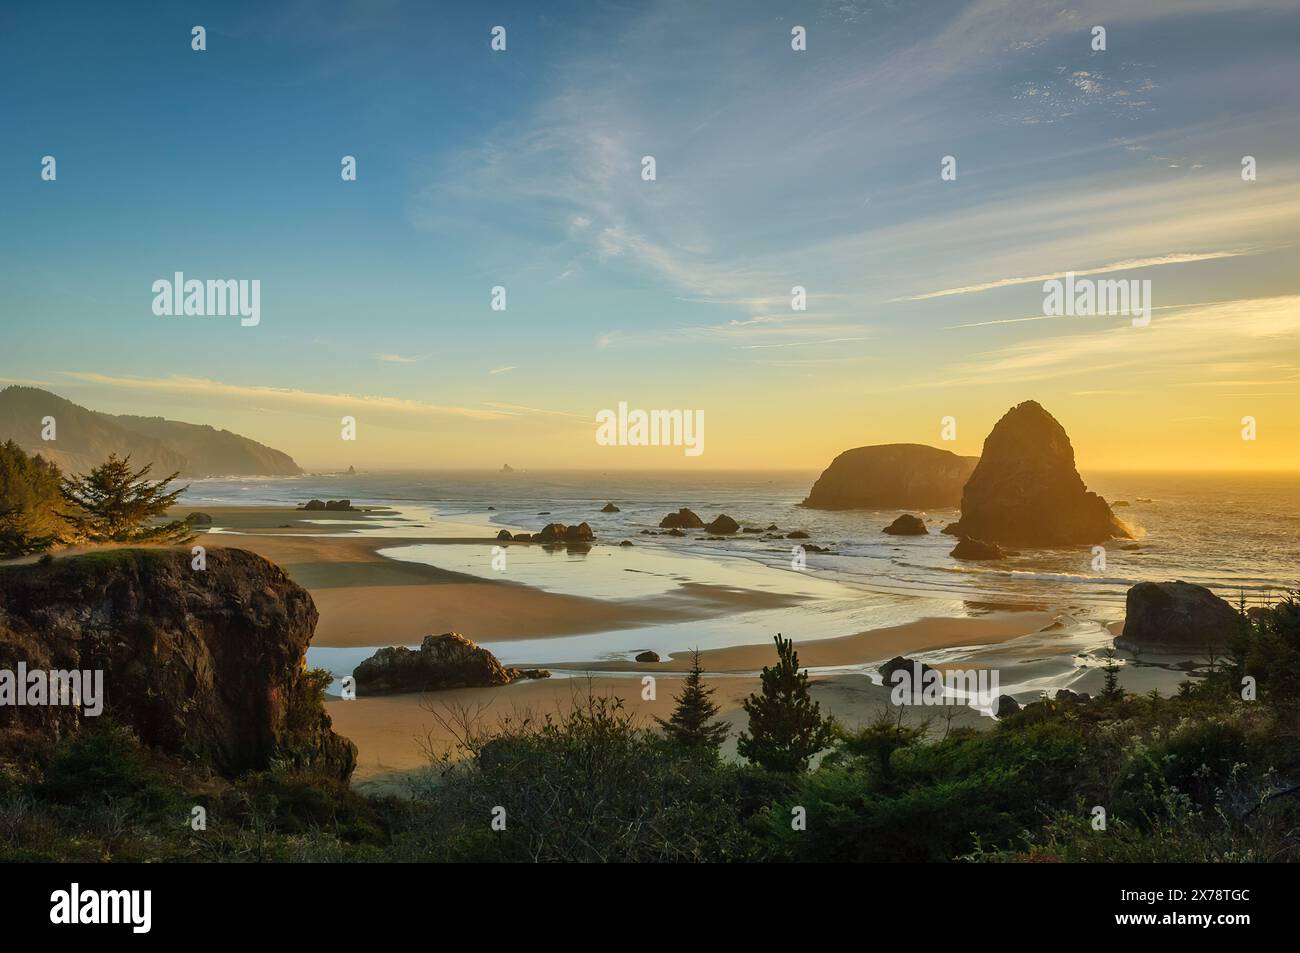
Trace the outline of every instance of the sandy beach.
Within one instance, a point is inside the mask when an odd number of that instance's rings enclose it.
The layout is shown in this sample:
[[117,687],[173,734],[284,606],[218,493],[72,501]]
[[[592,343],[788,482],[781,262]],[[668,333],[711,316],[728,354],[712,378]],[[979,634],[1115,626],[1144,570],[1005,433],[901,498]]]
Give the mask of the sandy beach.
[[[346,535],[383,519],[387,511],[310,513],[291,507],[204,507],[221,531],[201,535],[203,545],[244,548],[276,562],[311,593],[321,615],[313,645],[335,649],[417,643],[427,634],[459,630],[477,641],[546,639],[721,616],[793,604],[797,599],[769,591],[685,583],[670,591],[642,598],[610,599],[551,592],[507,580],[483,579],[431,565],[388,558],[379,551],[408,543],[495,545],[493,537],[424,536],[404,528],[400,535]],[[657,663],[593,659],[548,664],[557,677],[496,688],[459,689],[428,695],[409,694],[328,702],[337,730],[358,744],[360,763],[353,782],[362,787],[400,787],[403,774],[427,765],[430,756],[453,750],[451,737],[433,711],[475,710],[487,729],[507,718],[567,711],[586,692],[616,696],[646,724],[669,713],[690,658],[686,645]],[[966,618],[930,618],[827,638],[795,639],[801,664],[815,669],[857,666],[911,653],[1002,643],[1040,631],[1053,620],[1051,612],[1007,610]],[[723,754],[735,752],[734,734],[746,723],[740,701],[759,687],[757,672],[774,658],[770,640],[754,644],[704,649],[700,655],[722,713],[734,731]],[[888,704],[888,692],[862,671],[813,673],[814,695],[825,710],[850,727],[868,721]],[[954,722],[988,725],[990,719],[958,706]],[[656,676],[655,699],[642,699],[642,675]],[[310,521],[322,518],[332,521],[328,527]]]

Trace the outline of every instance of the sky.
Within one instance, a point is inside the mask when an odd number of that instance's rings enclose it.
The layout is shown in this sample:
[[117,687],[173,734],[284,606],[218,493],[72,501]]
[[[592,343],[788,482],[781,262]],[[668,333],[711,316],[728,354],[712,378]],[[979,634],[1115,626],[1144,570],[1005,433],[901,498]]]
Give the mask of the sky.
[[[991,426],[1015,403],[1035,398],[1066,426],[1082,469],[1300,469],[1300,7],[1292,0],[980,0],[670,3],[181,2],[117,4],[49,2],[0,6],[0,384],[33,383],[100,411],[166,416],[231,429],[286,451],[306,467],[818,469],[850,446],[911,441],[976,455]],[[190,278],[259,280],[261,322],[249,328],[230,316],[156,316],[152,283],[180,271]],[[1150,323],[1139,327],[1126,315],[1044,315],[1044,281],[1064,274],[1150,282]],[[596,415],[619,406],[704,412],[704,451],[597,443]],[[342,416],[356,418],[356,441],[342,440]],[[206,51],[191,49],[193,26],[205,27]],[[506,50],[491,49],[493,26],[505,27]],[[356,181],[339,175],[346,155],[356,157]],[[806,310],[792,308],[793,287],[806,288]],[[55,157],[56,179],[42,179],[43,157]],[[792,50],[793,28],[804,27],[806,50]],[[491,308],[496,286],[506,289],[505,311]]]

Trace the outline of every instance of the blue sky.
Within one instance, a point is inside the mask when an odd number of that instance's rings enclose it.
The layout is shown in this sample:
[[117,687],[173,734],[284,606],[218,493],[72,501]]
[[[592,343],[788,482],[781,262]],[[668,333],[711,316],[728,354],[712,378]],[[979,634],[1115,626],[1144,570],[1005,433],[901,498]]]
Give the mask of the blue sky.
[[[1300,314],[1297,269],[1300,9],[1286,0],[1007,2],[441,4],[381,3],[7,3],[0,15],[0,321],[0,381],[34,382],[100,410],[160,414],[226,426],[286,449],[307,465],[820,466],[845,446],[900,440],[937,443],[941,416],[959,417],[958,452],[976,452],[987,429],[1009,405],[1033,396],[1063,419],[1083,460],[1093,466],[1300,467]],[[1154,322],[1140,334],[1116,318],[1042,319],[1042,276],[1087,270],[1153,281]],[[704,408],[709,419],[708,452],[688,460],[676,449],[595,447],[593,415],[622,401],[645,408]],[[191,277],[261,279],[262,322],[154,316],[151,283],[180,269]],[[1246,413],[1268,421],[1257,446],[1241,447],[1237,421]],[[359,445],[339,445],[341,413],[360,420]],[[790,311],[790,287],[808,288],[808,311]],[[341,182],[339,160],[355,154],[359,180]],[[1241,181],[1241,156],[1257,157],[1258,181]],[[489,310],[492,286],[507,287],[507,311]],[[807,52],[790,50],[792,26],[807,27]],[[190,50],[192,25],[207,28],[207,51]],[[507,51],[488,48],[495,24],[507,27]],[[956,156],[957,180],[940,181],[942,156]],[[57,158],[57,181],[40,180],[43,155]],[[1107,50],[1090,49],[1092,26],[1106,26]],[[657,181],[641,181],[641,158],[656,157]]]

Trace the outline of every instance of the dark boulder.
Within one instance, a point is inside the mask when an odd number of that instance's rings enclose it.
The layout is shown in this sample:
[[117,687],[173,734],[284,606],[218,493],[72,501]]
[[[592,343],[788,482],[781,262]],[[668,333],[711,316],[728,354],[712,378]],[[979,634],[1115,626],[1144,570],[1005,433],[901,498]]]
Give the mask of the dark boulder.
[[786,535],[786,538],[791,539],[807,539],[811,537],[806,531],[795,531]]
[[192,526],[211,526],[213,522],[212,518],[209,514],[201,512],[192,512],[185,517],[185,522]]
[[501,541],[510,541],[513,537],[509,530],[502,529],[497,535],[497,539]]
[[620,512],[620,508],[611,502],[607,502],[607,504],[602,508],[600,512],[605,513],[615,513]]
[[458,632],[426,636],[418,650],[397,646],[383,648],[355,668],[354,675],[358,696],[418,692],[470,687],[487,687],[505,685],[522,678],[549,677],[549,673],[542,670],[523,670],[502,666],[492,653],[480,647]]
[[324,501],[317,499],[312,499],[303,506],[303,509],[308,510],[326,510],[326,504]]
[[538,542],[588,542],[594,539],[594,534],[588,523],[584,522],[577,525],[571,526],[561,523],[555,523],[547,524],[535,537]]
[[1239,618],[1232,606],[1205,587],[1180,581],[1159,583],[1143,582],[1129,588],[1126,599],[1126,613],[1122,634],[1113,640],[1116,647],[1130,651],[1149,651],[1159,653],[1194,652],[1198,654],[1225,652],[1239,629]]
[[684,507],[677,512],[668,514],[661,521],[658,527],[666,529],[697,529],[705,527],[702,519],[690,509]]
[[1017,713],[1022,710],[1020,704],[1011,696],[1003,694],[997,700],[995,707],[995,714],[997,718],[1001,719]]
[[1007,553],[994,543],[990,543],[982,540],[963,537],[959,541],[955,548],[950,552],[950,556],[957,559],[972,561],[989,560],[998,560],[1006,558]]
[[[920,665],[919,671],[922,678],[927,672],[938,671],[925,663],[901,656],[896,656],[879,666],[878,670],[882,676],[885,686],[891,686],[894,673],[901,670],[907,671],[911,675],[915,676],[917,671],[915,666]],[[920,685],[914,686],[919,689]]]
[[635,656],[635,661],[642,663],[656,663],[661,661],[660,657],[656,652],[647,650],[640,653]]
[[927,535],[928,531],[923,520],[911,514],[902,514],[882,531],[891,535]]
[[739,523],[723,513],[704,527],[709,533],[718,534],[734,534],[740,531]]

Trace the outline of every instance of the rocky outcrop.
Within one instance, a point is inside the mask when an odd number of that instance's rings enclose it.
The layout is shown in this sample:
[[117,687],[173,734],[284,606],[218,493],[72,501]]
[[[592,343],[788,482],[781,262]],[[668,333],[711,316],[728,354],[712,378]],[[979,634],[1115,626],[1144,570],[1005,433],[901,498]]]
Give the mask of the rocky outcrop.
[[705,527],[702,519],[690,509],[683,507],[676,513],[670,513],[661,520],[659,527],[666,529],[699,529]]
[[620,512],[620,508],[611,502],[607,502],[607,504],[599,511],[603,513],[615,513]]
[[641,663],[656,663],[661,661],[660,656],[655,652],[651,650],[647,650],[640,653],[635,656],[635,661]]
[[995,706],[995,716],[1000,719],[1011,716],[1021,711],[1021,706],[1012,696],[1003,694],[998,697]]
[[192,526],[211,526],[213,521],[210,514],[195,511],[188,514],[185,518],[185,522]]
[[509,541],[513,538],[510,531],[503,529],[498,532],[498,533],[496,538],[500,541]]
[[[265,768],[277,760],[317,769],[346,780],[355,765],[356,747],[332,731],[331,720],[320,705],[319,686],[305,671],[304,658],[318,615],[310,595],[275,565],[248,551],[209,549],[204,570],[191,569],[191,552],[160,549],[112,550],[35,565],[0,568],[0,669],[103,671],[103,715],[133,729],[143,743],[172,755],[196,759],[227,776]],[[0,729],[17,726],[52,740],[76,733],[90,716],[79,706],[0,707]]]
[[523,670],[502,666],[493,654],[459,633],[426,636],[418,650],[397,646],[383,648],[357,666],[353,673],[359,697],[387,694],[431,691],[467,687],[487,687],[505,685],[522,678],[547,678],[550,673],[545,670]]
[[918,444],[889,444],[855,448],[841,453],[819,477],[802,505],[811,508],[833,510],[907,508],[924,509],[954,507],[960,503],[963,487],[978,463],[977,458],[959,456],[948,451]]
[[892,535],[927,535],[928,531],[923,520],[911,514],[902,514],[881,532]]
[[952,558],[969,561],[992,560],[1006,559],[1007,553],[995,544],[981,540],[963,537],[949,554]]
[[547,524],[539,533],[535,534],[535,540],[541,542],[587,542],[595,539],[594,534],[588,523],[583,522],[580,524],[572,526],[561,523],[555,523]]
[[1144,582],[1131,587],[1127,593],[1125,621],[1121,635],[1114,639],[1115,646],[1124,650],[1163,653],[1193,652],[1198,654],[1226,652],[1239,627],[1238,615],[1231,605],[1204,587],[1180,581],[1158,583]]
[[1099,543],[1116,536],[1128,538],[1132,535],[1115,517],[1104,499],[1086,488],[1076,469],[1073,449],[1063,427],[1035,401],[1026,401],[1009,410],[996,424],[986,440],[980,460],[962,493],[960,520],[951,530],[956,534],[1002,544],[1033,546],[1061,546]]
[[711,522],[704,527],[709,533],[716,534],[734,534],[740,531],[740,526],[736,521],[725,514],[721,514]]

